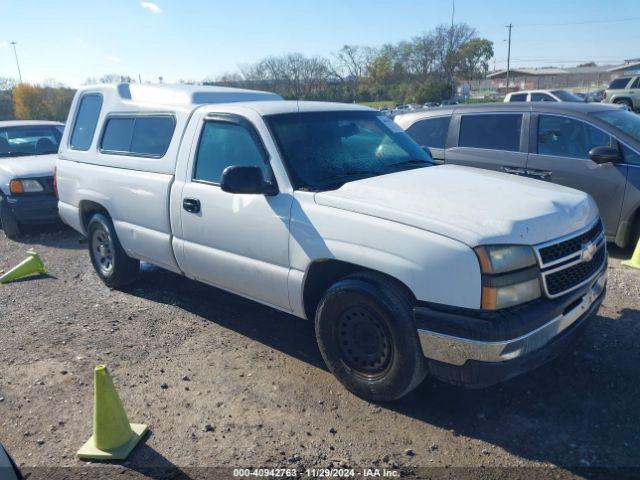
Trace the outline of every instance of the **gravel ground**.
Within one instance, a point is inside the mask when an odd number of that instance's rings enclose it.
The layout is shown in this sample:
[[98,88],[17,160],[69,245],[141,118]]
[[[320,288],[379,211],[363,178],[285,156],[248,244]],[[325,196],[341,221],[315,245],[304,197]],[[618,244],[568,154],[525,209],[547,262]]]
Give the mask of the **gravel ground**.
[[[81,236],[67,229],[37,230],[15,242],[0,235],[0,271],[5,271],[23,258],[28,247],[36,248],[49,268],[49,276],[36,277],[0,287],[0,440],[31,478],[69,478],[74,471],[82,478],[109,478],[116,473],[137,478],[178,478],[175,472],[188,472],[192,477],[221,478],[223,472],[202,467],[286,467],[299,469],[338,466],[393,468],[409,476],[436,478],[503,478],[553,475],[557,478],[594,478],[598,467],[640,467],[640,272],[619,266],[629,252],[611,251],[609,290],[598,315],[573,347],[552,363],[524,376],[485,390],[464,390],[429,379],[402,401],[376,406],[347,393],[325,368],[314,340],[313,324],[147,265],[139,281],[126,292],[106,289],[93,272]],[[151,432],[124,464],[88,464],[74,459],[75,452],[90,437],[92,425],[92,368],[100,362],[108,365],[131,421],[148,424]]]

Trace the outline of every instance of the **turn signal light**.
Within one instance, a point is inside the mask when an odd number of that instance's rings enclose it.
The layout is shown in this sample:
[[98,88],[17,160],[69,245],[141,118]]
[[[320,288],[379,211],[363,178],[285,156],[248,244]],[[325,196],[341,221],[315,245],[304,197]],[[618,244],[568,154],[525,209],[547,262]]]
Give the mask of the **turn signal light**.
[[24,188],[22,182],[19,180],[12,180],[10,183],[10,192],[13,194],[19,194],[24,193]]

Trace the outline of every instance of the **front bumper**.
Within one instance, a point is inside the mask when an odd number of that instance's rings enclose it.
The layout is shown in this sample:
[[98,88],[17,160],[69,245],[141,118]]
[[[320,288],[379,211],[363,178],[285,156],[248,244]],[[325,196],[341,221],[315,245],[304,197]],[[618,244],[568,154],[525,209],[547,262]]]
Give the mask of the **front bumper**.
[[[600,274],[586,286],[555,301],[543,300],[528,312],[522,309],[521,314],[491,319],[480,319],[476,316],[445,313],[425,307],[415,307],[415,316],[420,343],[432,375],[451,383],[475,387],[482,387],[497,383],[538,367],[561,353],[569,342],[599,308],[606,291],[606,264]],[[442,327],[437,330],[421,328],[429,325],[449,325],[445,334]],[[523,332],[522,327],[529,327]]]
[[11,212],[21,224],[39,224],[54,223],[60,220],[58,213],[57,199],[54,195],[45,193],[46,194],[32,194],[16,196],[10,196],[4,197]]

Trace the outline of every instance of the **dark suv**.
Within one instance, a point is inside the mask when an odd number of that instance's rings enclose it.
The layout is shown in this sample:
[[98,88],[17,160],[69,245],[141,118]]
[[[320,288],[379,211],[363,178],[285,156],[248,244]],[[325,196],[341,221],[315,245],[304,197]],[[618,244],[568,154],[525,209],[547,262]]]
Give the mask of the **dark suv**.
[[394,119],[418,144],[429,148],[434,159],[439,162],[465,165],[531,177],[588,192],[596,200],[605,225],[607,239],[623,247],[636,240],[640,234],[640,116],[614,105],[578,103],[539,103],[515,103],[464,105],[417,112],[398,116]]

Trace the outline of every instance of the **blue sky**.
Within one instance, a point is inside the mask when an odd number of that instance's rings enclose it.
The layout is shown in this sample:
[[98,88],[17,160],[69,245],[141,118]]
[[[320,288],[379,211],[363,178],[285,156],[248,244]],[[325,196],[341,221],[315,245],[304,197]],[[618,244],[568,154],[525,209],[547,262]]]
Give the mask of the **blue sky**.
[[[306,54],[330,55],[346,43],[375,46],[410,38],[451,20],[451,0],[239,0],[235,1],[157,0],[146,2],[131,0],[0,0],[0,77],[18,77],[13,52],[8,42],[16,41],[24,81],[39,82],[50,77],[75,87],[88,78],[110,73],[141,75],[143,81],[156,81],[161,74],[168,83],[182,79],[199,79],[235,71],[239,65],[251,63],[263,57],[296,51]],[[498,69],[506,65],[506,24],[513,22],[512,47],[512,66],[574,65],[591,59],[599,63],[617,63],[626,58],[640,57],[640,6],[636,0],[597,1],[593,0],[535,0],[531,1],[483,0],[455,0],[455,21],[467,23],[476,28],[479,35],[495,42],[495,63]]]

